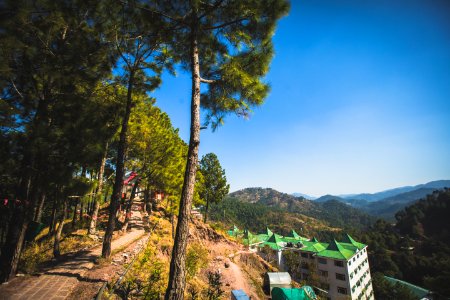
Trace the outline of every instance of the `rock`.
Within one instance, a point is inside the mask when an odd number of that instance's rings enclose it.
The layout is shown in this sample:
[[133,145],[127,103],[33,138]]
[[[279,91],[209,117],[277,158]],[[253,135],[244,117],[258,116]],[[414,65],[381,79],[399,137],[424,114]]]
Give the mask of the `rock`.
[[230,267],[230,263],[229,262],[225,262],[224,265],[225,268],[229,268]]

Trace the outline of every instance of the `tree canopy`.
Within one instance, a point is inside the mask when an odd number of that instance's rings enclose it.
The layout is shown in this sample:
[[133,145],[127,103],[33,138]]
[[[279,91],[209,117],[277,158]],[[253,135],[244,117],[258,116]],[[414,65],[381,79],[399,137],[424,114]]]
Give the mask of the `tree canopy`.
[[221,166],[218,157],[213,153],[208,153],[201,158],[200,165],[200,171],[203,176],[203,186],[200,191],[200,197],[205,200],[206,206],[204,213],[204,223],[207,219],[208,209],[211,203],[217,203],[221,201],[228,194],[229,190],[229,185],[226,180],[225,171]]

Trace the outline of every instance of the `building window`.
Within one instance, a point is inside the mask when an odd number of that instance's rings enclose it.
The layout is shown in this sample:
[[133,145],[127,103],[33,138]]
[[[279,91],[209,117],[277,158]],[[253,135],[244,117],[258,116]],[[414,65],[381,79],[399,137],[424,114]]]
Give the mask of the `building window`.
[[324,283],[323,282],[319,283],[320,288],[328,291],[330,289],[330,285],[328,283]]
[[348,294],[347,289],[348,288],[341,287],[337,287],[337,289],[338,293],[342,294],[346,294],[344,295]]
[[313,254],[309,254],[309,258],[312,259],[314,259],[314,255]]
[[318,258],[318,263],[323,264],[327,264],[327,260],[323,258]]
[[328,277],[328,271],[319,270],[319,275],[323,277]]
[[344,266],[343,261],[334,261],[335,266],[342,267]]
[[345,277],[345,275],[344,274],[336,273],[336,279],[344,281],[346,280]]
[[351,264],[351,259],[348,263],[349,267]]
[[350,278],[353,279],[353,273],[350,273]]
[[308,254],[306,253],[301,253],[301,257],[306,258],[308,257]]
[[356,258],[354,257],[353,257],[353,261],[354,263]]

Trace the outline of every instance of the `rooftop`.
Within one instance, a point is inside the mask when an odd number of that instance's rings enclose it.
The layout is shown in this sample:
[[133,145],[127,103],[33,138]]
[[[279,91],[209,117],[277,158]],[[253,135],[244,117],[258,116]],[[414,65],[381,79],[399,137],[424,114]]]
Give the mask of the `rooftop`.
[[334,240],[329,243],[325,242],[321,242],[315,237],[310,239],[301,236],[293,230],[291,232],[288,236],[282,236],[272,232],[268,227],[263,234],[252,234],[249,230],[244,230],[242,234],[236,235],[237,231],[235,226],[234,230],[230,230],[234,236],[241,236],[245,245],[257,245],[260,247],[269,247],[274,250],[280,250],[288,248],[298,249],[305,252],[309,252],[319,257],[330,258],[340,260],[348,260],[356,254],[360,250],[367,246],[362,243],[355,241],[350,235],[346,234],[341,242]]

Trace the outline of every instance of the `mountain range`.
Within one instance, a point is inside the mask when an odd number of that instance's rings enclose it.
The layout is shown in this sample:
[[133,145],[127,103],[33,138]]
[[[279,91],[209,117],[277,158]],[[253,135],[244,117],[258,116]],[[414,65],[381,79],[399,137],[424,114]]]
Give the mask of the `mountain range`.
[[328,222],[332,226],[343,228],[349,227],[358,228],[363,228],[369,226],[374,222],[374,218],[370,216],[365,212],[357,208],[352,207],[345,203],[331,199],[328,201],[314,201],[280,192],[270,188],[247,188],[231,193],[227,197],[230,199],[236,199],[241,202],[266,206],[271,207],[289,212],[303,215]]
[[376,193],[371,194],[369,193],[355,194],[341,195],[337,196],[333,195],[325,195],[313,200],[316,202],[324,202],[332,200],[342,202],[364,211],[373,216],[380,217],[389,220],[393,220],[396,212],[426,196],[436,190],[450,187],[450,180],[439,180],[413,186],[407,186],[391,189]]

